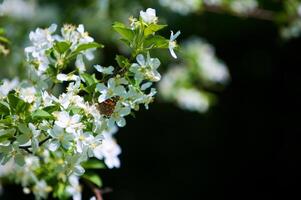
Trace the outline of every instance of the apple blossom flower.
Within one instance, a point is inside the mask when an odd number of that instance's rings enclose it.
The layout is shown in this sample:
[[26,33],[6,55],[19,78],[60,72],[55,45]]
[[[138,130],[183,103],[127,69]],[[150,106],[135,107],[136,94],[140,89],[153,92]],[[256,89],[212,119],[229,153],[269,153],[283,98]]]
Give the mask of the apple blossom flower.
[[77,176],[73,175],[71,175],[68,179],[70,185],[68,187],[67,185],[66,191],[71,195],[72,195],[73,200],[81,200],[82,198],[81,191],[82,193],[82,188],[79,183],[79,178]]
[[12,80],[4,79],[2,85],[0,85],[0,98],[3,97],[7,96],[8,93],[13,90],[18,86],[19,82],[20,81],[16,78],[15,78]]
[[49,150],[54,151],[56,151],[61,145],[64,149],[68,150],[71,147],[73,143],[74,137],[73,135],[69,133],[64,131],[64,129],[56,125],[54,125],[53,129],[48,130],[49,135],[52,137],[48,145]]
[[158,81],[161,79],[161,76],[157,70],[160,65],[160,63],[159,59],[155,58],[150,58],[150,56],[148,55],[146,60],[142,54],[138,54],[140,55],[137,55],[136,59],[138,63],[133,63],[130,68],[130,71],[134,73],[135,74],[135,78],[138,83],[141,83],[144,78],[148,79],[149,80],[157,82]]
[[28,87],[24,88],[21,88],[20,91],[20,96],[25,102],[32,103],[35,101],[36,97],[35,94],[36,96],[36,89],[33,87]]
[[75,133],[76,131],[77,130],[82,128],[83,126],[84,125],[80,122],[81,116],[77,114],[70,116],[68,112],[64,111],[61,112],[55,113],[56,119],[55,124],[60,127],[66,129],[66,132],[71,133]]
[[151,8],[147,8],[149,9],[146,9],[146,11],[140,11],[140,16],[144,22],[148,23],[146,24],[157,23],[158,18],[156,16],[156,10]]
[[124,86],[116,84],[116,80],[114,78],[110,78],[106,87],[103,83],[98,83],[96,87],[97,89],[101,94],[98,99],[98,102],[101,103],[108,99],[109,99],[116,96],[123,96],[126,92]]

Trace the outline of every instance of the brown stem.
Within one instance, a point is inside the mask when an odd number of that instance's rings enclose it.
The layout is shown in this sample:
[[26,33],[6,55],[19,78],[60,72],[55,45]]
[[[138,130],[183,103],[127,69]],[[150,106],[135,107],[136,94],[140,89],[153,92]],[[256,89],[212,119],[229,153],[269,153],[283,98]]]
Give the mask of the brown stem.
[[85,181],[89,187],[90,187],[94,194],[97,200],[103,200],[102,193],[102,191],[97,187],[88,181]]

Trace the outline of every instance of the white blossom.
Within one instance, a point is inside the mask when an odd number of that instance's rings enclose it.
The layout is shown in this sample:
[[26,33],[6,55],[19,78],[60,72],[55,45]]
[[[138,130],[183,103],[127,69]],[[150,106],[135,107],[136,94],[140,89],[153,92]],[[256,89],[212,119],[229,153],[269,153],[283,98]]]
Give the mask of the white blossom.
[[75,133],[75,132],[83,127],[82,123],[80,122],[81,116],[77,114],[73,115],[74,116],[69,115],[69,113],[65,111],[60,112],[56,113],[55,112],[56,119],[55,124],[60,127],[66,129],[66,132],[71,133]]
[[79,183],[79,178],[77,176],[73,175],[71,175],[68,179],[70,185],[68,187],[67,185],[66,191],[72,196],[73,200],[81,200],[82,198],[81,191],[82,193],[82,188]]
[[102,143],[103,144],[98,147],[98,151],[100,152],[97,156],[98,159],[100,159],[104,158],[105,163],[108,167],[109,168],[115,168],[113,167],[119,168],[120,166],[120,161],[118,157],[118,156],[121,152],[121,149],[114,139],[111,134],[105,134],[105,138]]
[[209,101],[208,97],[207,97],[199,91],[194,89],[180,89],[178,92],[177,99],[176,99],[179,106],[183,108],[191,111],[206,112],[208,109],[210,104]]
[[148,54],[146,61],[142,54],[138,54],[140,55],[137,55],[136,59],[138,63],[133,63],[130,68],[130,71],[134,73],[135,74],[135,78],[138,83],[141,83],[144,78],[148,79],[149,80],[157,82],[158,81],[161,79],[161,76],[157,70],[161,63],[160,63],[159,59],[155,58],[150,58],[150,56]]
[[107,86],[106,86],[102,83],[97,84],[97,89],[101,94],[98,99],[98,102],[101,103],[108,99],[109,99],[116,96],[123,96],[125,94],[125,90],[124,86],[120,85],[117,84],[115,79],[114,78],[110,78],[108,82]]
[[36,97],[35,94],[36,96],[36,91],[35,87],[28,87],[24,88],[21,88],[20,91],[20,96],[25,102],[32,103],[35,101]]
[[140,11],[140,16],[144,22],[148,23],[146,24],[156,23],[158,19],[156,16],[156,10],[151,8],[147,8],[149,9],[146,9],[146,11]]
[[48,146],[50,151],[55,151],[61,146],[66,149],[68,149],[72,146],[74,138],[74,136],[73,135],[69,133],[64,131],[64,129],[56,125],[50,130],[48,130],[49,135],[52,137],[52,140],[50,141]]
[[126,122],[124,117],[130,114],[131,112],[131,108],[127,107],[128,106],[123,106],[121,103],[117,103],[117,104],[114,111],[109,119],[108,124],[109,128],[110,127],[114,126],[115,121],[119,127],[122,127],[126,125]]
[[2,80],[3,82],[1,86],[0,84],[0,98],[3,97],[7,96],[9,92],[13,90],[18,86],[19,82],[20,81],[16,78],[14,78],[14,79],[10,81],[11,80],[6,79]]
[[178,36],[179,36],[181,32],[179,30],[175,35],[173,32],[172,30],[171,33],[169,43],[169,50],[173,58],[174,57],[176,60],[177,56],[174,51],[174,49],[177,45],[176,41],[175,41]]
[[30,19],[34,16],[36,9],[36,7],[35,2],[31,1],[21,0],[4,0],[0,5],[0,16],[7,15],[5,16],[10,16],[19,19]]
[[235,0],[231,2],[230,6],[233,11],[238,13],[241,14],[246,14],[251,12],[258,7],[258,2],[255,0]]
[[167,7],[173,11],[183,15],[186,15],[193,12],[194,12],[201,8],[200,7],[202,3],[203,0],[159,0],[159,3],[163,6]]

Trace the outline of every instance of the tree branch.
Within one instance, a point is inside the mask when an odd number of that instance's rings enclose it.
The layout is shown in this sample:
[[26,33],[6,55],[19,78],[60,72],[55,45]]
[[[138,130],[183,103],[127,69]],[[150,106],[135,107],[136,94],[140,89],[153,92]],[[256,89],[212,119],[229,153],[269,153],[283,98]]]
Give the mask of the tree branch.
[[[24,150],[28,152],[29,153],[33,153],[28,149],[31,148],[31,145],[27,145],[29,146],[19,146],[19,148]],[[39,141],[39,146],[41,146],[42,145],[50,139],[52,138],[50,137],[48,137],[46,138],[40,142]]]
[[222,6],[211,6],[205,5],[203,9],[208,12],[217,13],[221,14],[224,13],[229,13],[235,16],[242,17],[248,17],[262,20],[273,21],[275,18],[275,14],[273,11],[257,8],[247,13],[239,14],[241,13],[236,13]]
[[103,200],[102,195],[102,193],[100,189],[88,181],[85,180],[86,183],[90,188],[93,192],[97,200]]

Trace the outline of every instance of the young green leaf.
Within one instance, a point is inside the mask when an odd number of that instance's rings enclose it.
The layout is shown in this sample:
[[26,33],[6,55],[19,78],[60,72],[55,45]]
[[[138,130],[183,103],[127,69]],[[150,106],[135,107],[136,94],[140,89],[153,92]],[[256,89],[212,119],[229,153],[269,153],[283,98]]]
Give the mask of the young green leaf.
[[113,29],[121,35],[122,37],[123,38],[130,42],[134,40],[133,39],[135,35],[133,31],[134,30],[132,30],[124,25],[124,24],[119,22],[115,22],[113,25]]
[[80,53],[80,52],[90,49],[97,48],[101,48],[105,47],[101,44],[94,42],[90,42],[92,43],[87,43],[79,45],[75,51],[73,52],[76,54]]
[[31,132],[31,131],[27,126],[27,125],[23,123],[19,123],[17,126],[19,131],[24,134],[30,134]]
[[63,41],[61,42],[57,42],[54,46],[55,50],[59,52],[61,54],[65,53],[69,48],[70,48],[71,44],[72,43]]
[[25,163],[24,156],[22,154],[18,153],[19,154],[16,154],[14,159],[16,163],[20,166],[23,166]]
[[168,48],[169,44],[169,40],[168,40],[165,38],[161,36],[156,35],[154,36],[149,38],[145,40],[144,45],[147,48]]
[[8,139],[13,138],[14,134],[15,134],[16,130],[15,128],[10,128],[12,129],[0,130],[0,142],[4,141]]
[[53,116],[44,110],[36,110],[36,111],[32,113],[32,118],[35,119],[52,119],[53,117]]
[[8,115],[10,110],[9,104],[3,101],[0,101],[0,115],[3,114],[1,115],[5,114],[3,115]]
[[167,25],[151,24],[148,26],[147,25],[147,29],[146,27],[144,31],[144,36],[146,37],[160,30],[165,28],[166,26],[167,28]]
[[102,181],[98,175],[94,173],[88,173],[88,172],[82,176],[83,178],[93,183],[99,187],[103,186],[102,185]]
[[104,163],[102,161],[94,159],[91,159],[81,165],[86,169],[102,169],[106,168]]
[[90,86],[97,83],[98,82],[95,76],[95,74],[91,75],[86,73],[82,73],[81,76],[84,80],[85,83],[89,86]]
[[130,64],[128,59],[125,57],[121,55],[116,55],[115,59],[117,62],[120,68],[121,67],[122,68],[128,66]]

